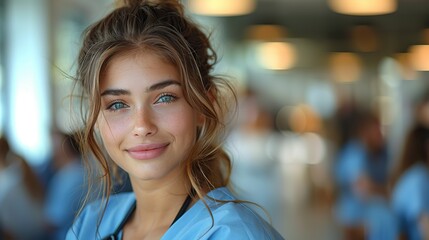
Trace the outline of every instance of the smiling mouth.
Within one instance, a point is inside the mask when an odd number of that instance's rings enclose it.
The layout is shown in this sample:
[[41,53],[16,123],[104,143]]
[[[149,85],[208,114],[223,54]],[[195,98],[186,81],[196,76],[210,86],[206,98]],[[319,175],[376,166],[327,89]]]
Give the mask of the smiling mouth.
[[130,156],[134,159],[141,160],[147,160],[156,158],[163,154],[169,145],[169,143],[164,143],[160,144],[144,144],[133,147],[126,150]]

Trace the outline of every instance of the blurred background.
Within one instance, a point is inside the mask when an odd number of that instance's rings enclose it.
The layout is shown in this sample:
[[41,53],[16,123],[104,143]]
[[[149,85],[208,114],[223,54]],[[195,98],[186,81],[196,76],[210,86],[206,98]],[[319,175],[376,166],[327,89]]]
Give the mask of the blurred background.
[[[239,110],[226,146],[234,161],[233,184],[238,195],[258,203],[267,210],[274,226],[288,239],[352,239],[349,232],[360,226],[365,217],[357,217],[351,213],[360,209],[354,205],[344,205],[342,196],[354,195],[357,190],[357,198],[371,199],[375,196],[382,198],[389,211],[391,203],[389,190],[394,188],[389,181],[400,163],[406,137],[412,126],[429,120],[429,109],[424,106],[429,97],[429,0],[183,0],[187,12],[209,34],[220,59],[214,71],[218,74],[228,75],[239,92]],[[39,180],[46,197],[58,170],[53,163],[57,155],[56,136],[73,132],[73,111],[69,94],[72,88],[75,63],[83,29],[116,7],[114,0],[0,0],[0,134],[7,139],[11,151],[20,156]],[[1,185],[13,178],[4,174],[0,163],[0,215],[6,209],[2,203],[2,193],[7,191]],[[12,231],[0,219],[0,230],[11,235]],[[348,153],[349,142],[361,142]],[[384,191],[372,191],[378,183]],[[46,209],[47,202],[43,199],[40,206]],[[360,160],[341,160],[356,157],[361,156]],[[368,181],[361,181],[360,174]],[[377,167],[368,167],[374,162]],[[360,236],[355,232],[351,236]]]

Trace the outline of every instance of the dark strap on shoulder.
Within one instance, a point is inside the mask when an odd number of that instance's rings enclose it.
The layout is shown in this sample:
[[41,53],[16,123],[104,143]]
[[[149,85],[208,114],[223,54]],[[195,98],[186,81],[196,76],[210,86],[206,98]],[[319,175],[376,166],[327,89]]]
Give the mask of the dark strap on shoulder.
[[191,195],[188,195],[181,207],[175,218],[171,224],[170,227],[186,212],[189,206],[192,201],[192,199]]

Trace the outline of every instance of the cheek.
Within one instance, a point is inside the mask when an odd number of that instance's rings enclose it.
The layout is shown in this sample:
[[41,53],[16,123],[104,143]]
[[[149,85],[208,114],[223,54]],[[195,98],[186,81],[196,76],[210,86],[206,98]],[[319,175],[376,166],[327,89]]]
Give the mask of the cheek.
[[178,124],[177,128],[184,137],[185,135],[187,140],[195,143],[197,134],[196,134],[199,124],[198,117],[193,115],[191,115],[181,121],[176,124]]
[[109,119],[109,120],[102,116],[99,118],[97,123],[99,128],[100,135],[102,140],[105,145],[109,145],[114,144],[118,141],[122,139],[123,136],[128,128],[126,123],[129,121],[123,120],[113,120]]
[[[182,108],[170,112],[162,117],[161,118],[165,121],[157,121],[163,124],[163,128],[167,130],[172,134],[179,138],[182,138],[187,141],[194,141],[199,120],[190,107]],[[192,138],[192,140],[189,139]]]

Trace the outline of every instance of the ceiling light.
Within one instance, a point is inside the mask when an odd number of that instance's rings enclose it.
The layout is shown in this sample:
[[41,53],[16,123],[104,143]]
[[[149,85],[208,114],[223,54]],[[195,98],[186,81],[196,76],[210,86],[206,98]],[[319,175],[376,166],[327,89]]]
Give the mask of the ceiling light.
[[411,63],[414,69],[418,71],[429,71],[429,45],[413,45],[415,46],[411,46],[410,50],[411,56]]
[[255,0],[189,0],[189,6],[192,12],[202,15],[213,16],[228,16],[243,15],[251,13],[255,8]]
[[274,70],[284,70],[292,68],[294,66],[296,59],[296,54],[295,49],[292,44],[285,42],[265,42],[260,44],[258,50],[258,57],[261,64],[265,69]]
[[329,0],[329,4],[332,10],[339,13],[349,15],[379,15],[391,13],[396,11],[397,5],[396,0]]

